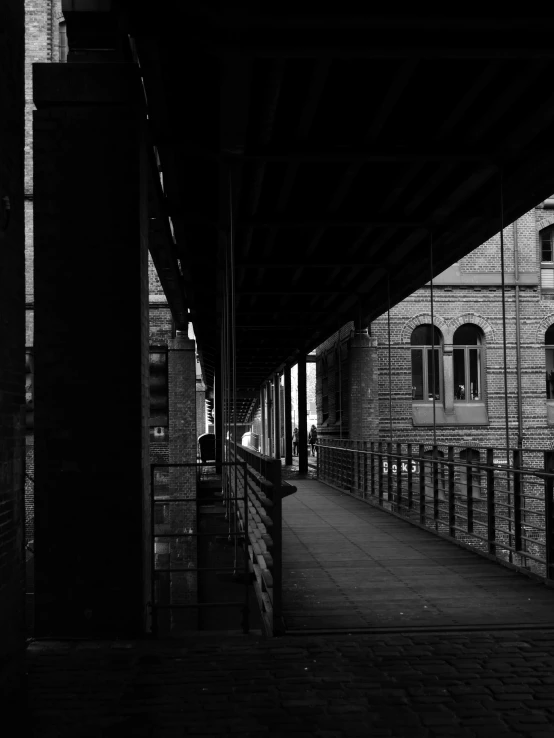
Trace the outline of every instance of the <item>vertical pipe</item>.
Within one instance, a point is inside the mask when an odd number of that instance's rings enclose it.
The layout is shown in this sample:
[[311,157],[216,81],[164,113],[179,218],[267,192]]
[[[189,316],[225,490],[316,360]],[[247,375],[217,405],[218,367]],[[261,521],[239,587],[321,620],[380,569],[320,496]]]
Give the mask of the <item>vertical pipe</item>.
[[[432,397],[433,417],[433,445],[436,446],[436,408],[435,385],[435,339],[434,312],[434,295],[433,272],[433,238],[431,233],[430,236],[430,245],[429,249],[430,267],[430,292],[431,314],[431,335],[432,339],[431,368]],[[440,377],[439,379],[439,387],[440,385]]]
[[518,220],[516,219],[513,224],[514,258],[515,305],[516,335],[516,364],[517,384],[518,406],[518,447],[522,449],[523,441],[523,414],[522,403],[523,399],[522,390],[521,357],[520,315],[520,297],[519,274],[519,259],[518,236]]
[[507,369],[507,342],[506,319],[505,290],[504,237],[504,212],[503,185],[502,172],[500,175],[500,243],[501,279],[502,301],[503,350],[504,368],[504,395],[505,417],[506,458],[507,460],[507,476],[508,492],[510,488],[509,468],[510,466],[509,424],[508,388]]
[[391,307],[390,294],[390,274],[387,270],[387,322],[388,344],[388,373],[389,395],[389,440],[392,444],[393,436],[393,425],[392,402],[392,381],[391,346],[391,335],[390,312]]
[[292,452],[292,403],[291,380],[291,369],[290,365],[286,365],[284,371],[284,422],[285,444],[285,465],[292,465],[293,461]]
[[235,272],[234,239],[233,199],[232,178],[232,174],[229,170],[229,209],[230,213],[229,228],[231,295],[231,316],[232,360],[232,384],[233,420],[234,467],[230,470],[234,476],[233,510],[234,528],[234,566],[236,572],[238,548],[238,506],[237,499],[238,495],[237,468],[237,384],[236,373],[237,369],[236,364],[236,317],[235,294]]

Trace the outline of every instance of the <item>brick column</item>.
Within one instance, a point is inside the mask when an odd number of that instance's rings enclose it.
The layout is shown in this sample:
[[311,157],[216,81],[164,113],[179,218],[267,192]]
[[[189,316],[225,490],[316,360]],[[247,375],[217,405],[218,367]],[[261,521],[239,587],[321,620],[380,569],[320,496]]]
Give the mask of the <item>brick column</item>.
[[[196,461],[197,452],[196,399],[196,367],[195,342],[178,330],[176,338],[168,341],[169,435],[169,464],[179,464]],[[169,532],[184,535],[169,539],[170,568],[197,568],[197,537],[189,534],[197,534],[197,502],[176,502],[169,504]],[[170,585],[170,598],[172,606],[197,602],[197,573],[172,573]],[[178,467],[169,470],[169,497],[196,498],[196,469]],[[195,627],[197,613],[194,608],[172,610],[172,625]]]
[[148,626],[146,604],[150,597],[150,532],[148,406],[149,375],[148,352],[148,207],[144,115],[138,73],[134,64],[34,64],[34,169],[35,401],[35,574],[37,635],[140,635]]
[[376,339],[372,339],[367,333],[358,332],[351,337],[350,342],[348,369],[348,384],[350,390],[348,414],[349,420],[349,438],[356,440],[369,440],[377,437],[379,424],[378,409],[378,363]]
[[280,414],[281,410],[280,405],[280,376],[277,372],[273,378],[273,421],[274,443],[273,454],[276,459],[281,459],[281,445],[280,440],[281,436],[280,429]]
[[287,365],[284,371],[284,424],[285,446],[285,465],[292,465],[293,461],[292,452],[292,412],[291,389],[291,367]]

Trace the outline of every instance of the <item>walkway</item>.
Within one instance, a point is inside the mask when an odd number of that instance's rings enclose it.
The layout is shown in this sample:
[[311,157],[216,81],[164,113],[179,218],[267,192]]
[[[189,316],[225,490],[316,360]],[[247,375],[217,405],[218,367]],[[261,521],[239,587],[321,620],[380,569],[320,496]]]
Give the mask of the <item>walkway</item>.
[[294,479],[298,491],[283,501],[283,610],[288,632],[324,629],[360,629],[422,627],[496,626],[505,624],[554,625],[554,590],[433,535],[387,513],[331,488],[315,479]]

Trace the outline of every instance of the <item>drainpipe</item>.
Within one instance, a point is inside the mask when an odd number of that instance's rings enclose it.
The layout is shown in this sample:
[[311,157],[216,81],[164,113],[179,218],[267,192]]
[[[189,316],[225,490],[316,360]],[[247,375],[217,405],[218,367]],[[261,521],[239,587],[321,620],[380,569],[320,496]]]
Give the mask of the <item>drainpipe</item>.
[[520,318],[519,287],[519,261],[517,219],[513,223],[514,262],[515,301],[516,339],[516,364],[517,384],[518,406],[518,448],[522,448],[523,442],[522,427],[523,429],[522,414],[522,389],[521,366]]

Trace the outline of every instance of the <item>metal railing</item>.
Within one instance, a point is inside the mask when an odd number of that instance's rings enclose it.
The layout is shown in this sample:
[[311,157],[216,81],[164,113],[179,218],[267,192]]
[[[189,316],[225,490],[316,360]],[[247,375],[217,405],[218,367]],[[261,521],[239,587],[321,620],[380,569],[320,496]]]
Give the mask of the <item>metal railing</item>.
[[[192,462],[179,464],[151,464],[151,545],[152,566],[151,591],[152,635],[159,635],[159,611],[169,611],[224,607],[240,607],[242,611],[242,628],[244,633],[249,633],[249,556],[244,556],[244,583],[243,599],[237,600],[201,602],[198,594],[199,574],[206,572],[236,572],[234,567],[217,566],[213,567],[198,567],[198,538],[203,537],[219,537],[219,532],[198,532],[198,502],[226,502],[224,496],[198,496],[198,485],[203,467],[216,467],[216,462]],[[222,467],[232,467],[241,471],[234,477],[242,482],[242,495],[239,496],[240,484],[235,485],[235,494],[227,501],[232,503],[235,519],[234,532],[227,533],[229,538],[244,538],[244,532],[239,532],[238,516],[241,505],[245,515],[248,504],[246,477],[246,462],[238,461],[222,462]],[[164,486],[157,477],[157,471],[167,486],[171,474],[178,475],[168,494],[160,494],[159,489]],[[165,507],[162,517],[155,515],[159,506]],[[163,597],[161,584],[166,584]]]
[[488,557],[550,582],[554,579],[554,523],[553,518],[554,452],[548,451],[515,449],[510,451],[510,465],[505,450],[474,447],[324,439],[320,439],[318,445],[318,477],[323,481]]

